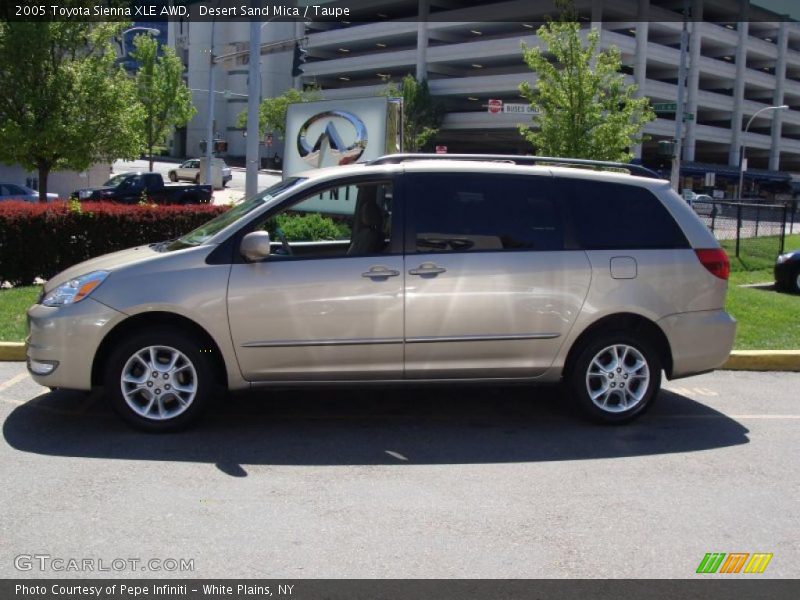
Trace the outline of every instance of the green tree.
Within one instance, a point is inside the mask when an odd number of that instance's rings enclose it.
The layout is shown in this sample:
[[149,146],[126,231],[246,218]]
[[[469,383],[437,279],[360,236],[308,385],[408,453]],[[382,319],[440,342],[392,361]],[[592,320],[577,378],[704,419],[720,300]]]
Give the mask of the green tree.
[[140,136],[149,156],[149,171],[153,170],[153,149],[155,145],[164,143],[173,127],[185,125],[197,112],[192,102],[191,92],[183,79],[184,66],[171,47],[164,46],[160,55],[158,41],[150,35],[137,35],[134,39],[134,49],[130,55],[140,64],[135,76],[136,98],[140,108],[138,125]]
[[424,148],[436,135],[443,119],[444,111],[441,103],[431,95],[427,80],[417,81],[415,77],[409,74],[404,77],[399,87],[393,83],[389,83],[381,95],[392,97],[400,97],[403,101],[403,144],[406,151],[417,152]]
[[40,200],[45,203],[49,173],[54,170],[83,170],[100,161],[134,157],[141,145],[134,125],[137,111],[132,109],[133,85],[122,69],[115,65],[115,54],[110,40],[125,27],[126,23],[56,22],[0,22],[0,123],[0,161],[38,171]]
[[[320,90],[315,88],[301,91],[293,88],[289,88],[279,96],[264,99],[259,106],[259,136],[263,137],[267,132],[275,132],[281,137],[285,136],[286,116],[289,104],[316,101],[322,98]],[[247,111],[243,111],[238,115],[237,126],[245,129],[247,122]]]
[[559,20],[549,20],[536,31],[545,48],[523,46],[523,57],[528,66],[538,75],[533,87],[527,82],[520,83],[519,90],[536,113],[532,118],[533,127],[520,125],[520,133],[542,155],[617,161],[627,161],[632,158],[631,147],[642,140],[641,132],[645,124],[655,118],[647,97],[636,97],[637,86],[627,83],[621,69],[620,51],[614,47],[597,52],[599,36],[596,30],[590,31],[583,43],[577,16],[570,2],[556,2],[562,10]]

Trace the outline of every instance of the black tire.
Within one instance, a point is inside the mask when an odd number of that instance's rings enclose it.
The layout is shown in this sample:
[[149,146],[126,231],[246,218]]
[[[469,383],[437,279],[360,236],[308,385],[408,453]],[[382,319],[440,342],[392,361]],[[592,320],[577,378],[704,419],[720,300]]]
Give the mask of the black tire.
[[[575,359],[568,369],[565,382],[571,399],[584,415],[594,421],[609,424],[619,424],[628,422],[640,416],[653,405],[660,389],[662,364],[659,355],[651,341],[642,335],[623,331],[606,331],[599,333],[579,348]],[[613,352],[600,353],[615,347],[630,348],[622,364],[614,364]],[[589,386],[598,391],[609,390],[609,394],[601,393],[596,402],[590,395]],[[633,370],[640,358],[645,363],[648,379],[643,378],[644,369]],[[607,371],[600,369],[599,364],[614,367]],[[601,407],[604,399],[607,407]],[[589,377],[590,367],[593,375]],[[622,389],[627,383],[627,390]]]
[[788,292],[795,294],[800,294],[800,265],[796,265],[790,272],[788,281],[786,287]]
[[[214,376],[215,370],[210,353],[201,351],[208,345],[178,329],[165,327],[135,333],[117,345],[107,361],[104,378],[105,394],[115,411],[129,424],[141,430],[151,432],[165,432],[183,429],[198,419],[209,405],[217,386]],[[149,375],[138,372],[145,371],[145,363],[134,359],[135,354],[154,345],[163,348],[156,351],[157,368]],[[141,383],[149,385],[148,390],[135,391],[137,384],[128,383],[128,401],[123,391],[122,375],[125,368],[129,374],[143,378]],[[161,360],[171,358],[170,350],[175,351],[184,357],[174,364],[178,372],[166,372]],[[145,412],[149,399],[155,397],[161,400],[152,410],[152,417],[145,416],[133,408],[129,402]],[[176,391],[178,384],[187,389],[194,387],[195,393],[190,397],[188,393]],[[165,416],[160,417],[155,414],[159,408],[163,408]],[[158,390],[164,396],[154,396],[154,390]],[[192,368],[186,368],[184,363],[189,363]],[[171,418],[168,412],[176,412]],[[176,387],[171,389],[170,383]]]
[[177,175],[175,172],[171,172],[170,171],[169,176],[170,181],[174,183],[177,182]]

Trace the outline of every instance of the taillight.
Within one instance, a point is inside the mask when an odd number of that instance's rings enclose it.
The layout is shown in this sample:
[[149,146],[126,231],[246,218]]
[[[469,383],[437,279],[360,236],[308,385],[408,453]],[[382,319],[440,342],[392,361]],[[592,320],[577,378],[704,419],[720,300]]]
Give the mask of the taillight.
[[713,249],[696,249],[695,251],[698,258],[701,263],[709,272],[723,280],[727,280],[730,272],[730,265],[728,257],[725,251],[721,248]]

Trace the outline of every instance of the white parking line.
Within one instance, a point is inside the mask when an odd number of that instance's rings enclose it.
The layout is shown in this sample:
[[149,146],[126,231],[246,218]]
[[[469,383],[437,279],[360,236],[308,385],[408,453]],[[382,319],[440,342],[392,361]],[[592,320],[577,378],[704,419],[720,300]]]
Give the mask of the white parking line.
[[29,377],[28,372],[23,372],[0,384],[0,393]]
[[796,420],[800,419],[800,415],[784,415],[778,414],[774,415],[764,414],[744,414],[738,415],[716,414],[677,414],[673,415],[654,415],[650,418],[665,419],[751,419],[774,420]]

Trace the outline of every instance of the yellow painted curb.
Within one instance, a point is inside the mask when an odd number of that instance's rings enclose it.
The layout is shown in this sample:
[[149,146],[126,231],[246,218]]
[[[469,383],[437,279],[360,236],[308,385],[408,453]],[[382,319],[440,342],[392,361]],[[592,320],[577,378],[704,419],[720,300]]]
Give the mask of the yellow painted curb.
[[0,342],[0,361],[26,361],[26,349],[24,343],[14,342]]
[[762,350],[744,350],[732,352],[727,362],[720,368],[726,370],[776,371],[800,371],[800,350],[782,350],[778,351]]

